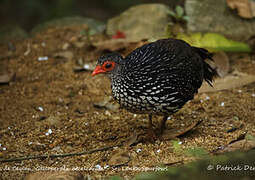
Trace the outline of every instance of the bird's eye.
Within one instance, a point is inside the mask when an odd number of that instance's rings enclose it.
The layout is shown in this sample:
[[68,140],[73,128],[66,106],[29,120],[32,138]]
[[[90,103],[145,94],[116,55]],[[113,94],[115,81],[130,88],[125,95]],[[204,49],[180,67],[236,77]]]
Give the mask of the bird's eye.
[[109,63],[108,62],[105,66],[106,69],[113,67],[111,66],[113,65]]

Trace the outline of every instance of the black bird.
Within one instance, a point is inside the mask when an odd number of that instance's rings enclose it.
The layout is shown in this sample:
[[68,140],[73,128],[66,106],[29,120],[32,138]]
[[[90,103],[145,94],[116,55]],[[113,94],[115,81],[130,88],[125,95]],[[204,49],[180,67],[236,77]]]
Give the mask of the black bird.
[[162,39],[142,46],[136,49],[124,58],[120,54],[116,53],[101,56],[98,60],[98,64],[92,74],[93,75],[101,73],[109,73],[112,84],[111,86],[114,99],[118,101],[120,105],[129,111],[135,113],[149,114],[149,129],[152,133],[152,115],[159,115],[164,116],[160,128],[161,132],[163,131],[168,116],[180,110],[187,101],[191,100],[198,91],[202,84],[203,80],[207,81],[211,85],[213,78],[216,74],[216,72],[204,59],[208,59],[212,60],[212,55],[206,50],[202,48],[193,47],[181,40],[173,39]]

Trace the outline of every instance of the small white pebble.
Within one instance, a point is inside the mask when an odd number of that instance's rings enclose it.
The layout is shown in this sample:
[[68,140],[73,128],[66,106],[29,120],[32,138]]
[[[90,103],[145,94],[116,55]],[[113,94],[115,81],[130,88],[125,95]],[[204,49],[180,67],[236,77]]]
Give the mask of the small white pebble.
[[160,153],[162,151],[159,149],[155,152]]
[[109,168],[109,165],[105,165],[104,168],[105,169]]
[[85,124],[87,127],[88,123],[87,122],[83,124]]
[[209,100],[210,98],[211,97],[207,96],[206,95],[205,100]]
[[32,142],[28,142],[28,145],[34,144]]
[[44,111],[43,107],[38,107],[38,110],[42,112]]
[[255,93],[252,93],[251,96],[254,97],[255,97]]
[[225,104],[224,102],[220,102],[222,103],[219,105],[223,107]]
[[110,116],[111,116],[111,114],[107,109],[105,112],[105,115]]
[[97,169],[102,169],[102,167],[98,164],[94,167]]
[[46,45],[45,41],[44,43],[43,41],[41,44],[42,47],[45,47]]
[[47,61],[48,59],[48,57],[46,56],[42,57],[38,57],[38,61]]
[[170,115],[167,119],[167,120],[171,120],[172,117]]
[[133,118],[137,117],[137,114],[132,115],[135,117]]
[[5,151],[6,151],[6,147],[3,147],[2,150]]
[[51,129],[47,129],[49,130],[44,134],[47,136],[51,134],[52,134],[52,130]]
[[180,145],[183,143],[180,141],[177,143]]
[[200,100],[201,103],[203,103],[203,100]]
[[8,127],[8,131],[9,130],[12,128]]
[[138,153],[142,151],[142,150],[140,148],[135,151]]
[[243,91],[241,90],[236,91],[239,93],[240,93]]
[[89,68],[91,67],[87,64],[84,64],[83,68],[87,70],[91,69]]

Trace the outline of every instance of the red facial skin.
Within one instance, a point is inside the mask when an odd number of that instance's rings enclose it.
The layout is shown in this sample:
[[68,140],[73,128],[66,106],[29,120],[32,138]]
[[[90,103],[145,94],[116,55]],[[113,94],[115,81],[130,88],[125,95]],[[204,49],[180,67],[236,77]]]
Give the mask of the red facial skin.
[[101,73],[105,73],[110,71],[113,70],[116,64],[115,62],[109,60],[107,61],[106,61],[102,64],[104,65],[97,65],[93,72],[92,71],[92,76],[94,76]]

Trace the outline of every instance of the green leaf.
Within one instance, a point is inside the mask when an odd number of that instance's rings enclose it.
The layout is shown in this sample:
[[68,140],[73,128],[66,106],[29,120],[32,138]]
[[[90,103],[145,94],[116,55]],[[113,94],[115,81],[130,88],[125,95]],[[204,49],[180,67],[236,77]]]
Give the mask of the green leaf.
[[183,33],[179,33],[176,38],[181,39],[187,42],[193,46],[200,47],[207,49],[212,52],[222,51],[229,52],[250,52],[251,50],[251,48],[246,44],[241,42],[235,41],[228,39],[222,35],[221,34],[213,33],[208,33],[204,34],[200,33],[196,33],[189,35]]
[[169,15],[176,18],[177,15],[174,11],[170,10],[168,12]]
[[174,152],[177,153],[177,154],[182,152],[182,150],[180,142],[178,141],[173,140],[172,143]]
[[184,14],[184,10],[181,6],[177,5],[176,8],[176,12],[178,17],[181,18]]
[[204,149],[200,147],[192,147],[194,148],[190,148],[185,151],[185,152],[188,156],[192,156],[198,158],[208,157],[208,155],[209,153]]
[[186,21],[189,21],[191,19],[187,16],[183,16],[182,19]]

